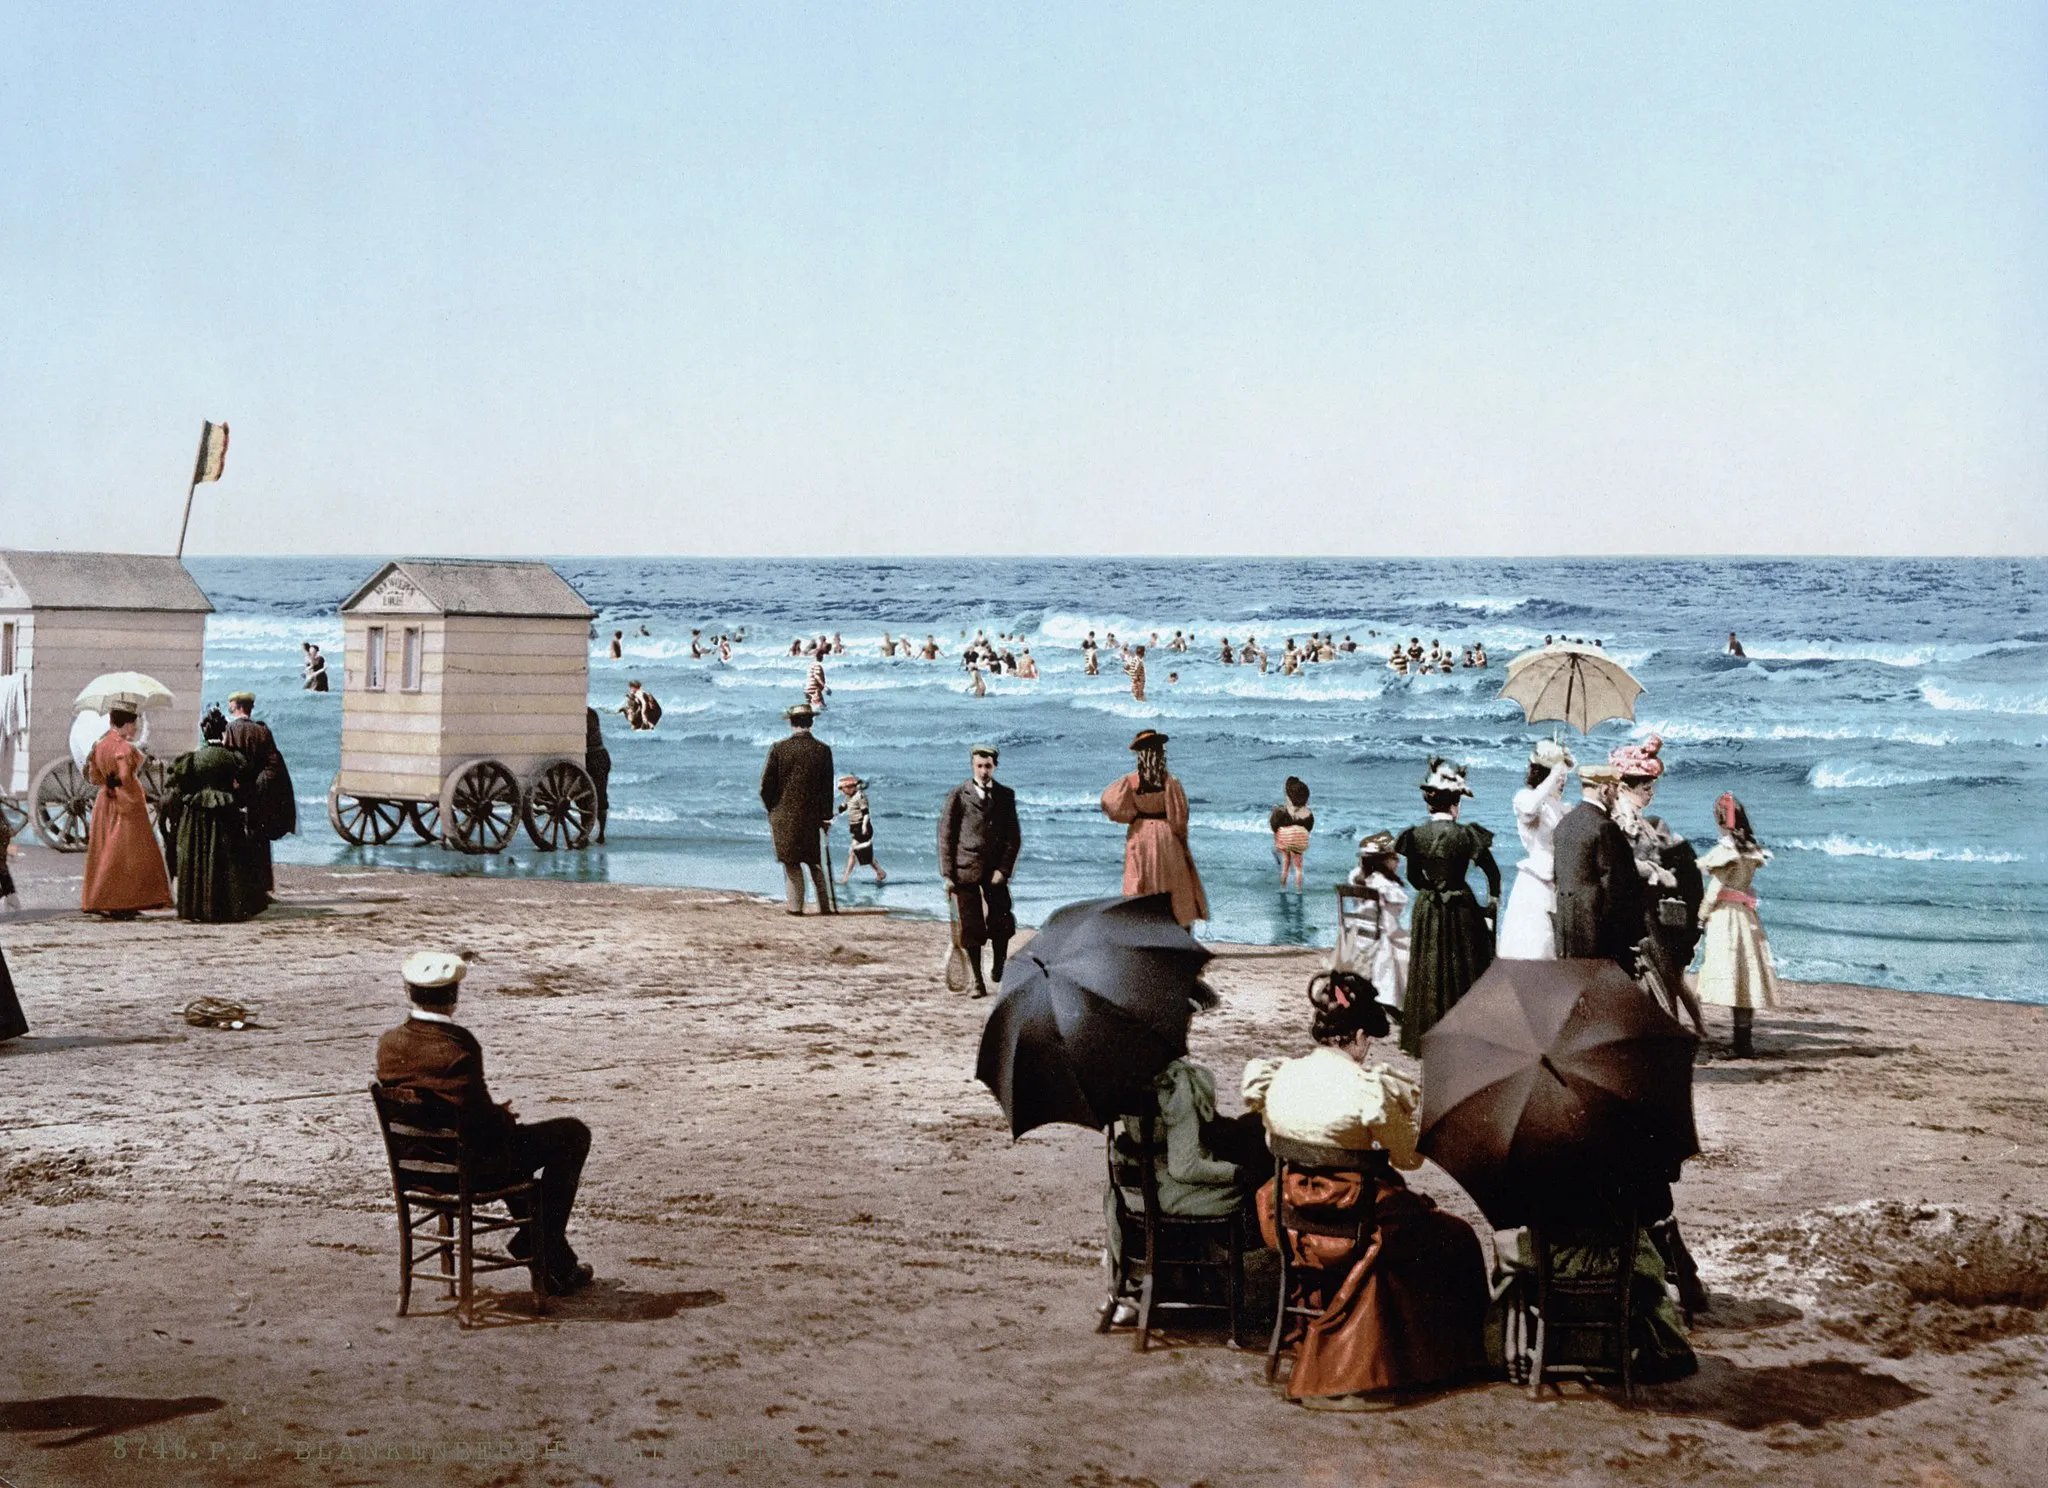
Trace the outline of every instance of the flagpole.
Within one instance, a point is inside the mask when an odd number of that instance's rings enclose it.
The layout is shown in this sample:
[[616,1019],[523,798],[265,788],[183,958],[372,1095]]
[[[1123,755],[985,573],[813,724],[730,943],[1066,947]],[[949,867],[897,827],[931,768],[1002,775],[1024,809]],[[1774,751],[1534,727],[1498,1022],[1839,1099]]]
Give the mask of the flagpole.
[[203,424],[201,438],[184,506],[176,552],[176,556],[180,561],[187,533],[193,498],[206,455],[210,426]]

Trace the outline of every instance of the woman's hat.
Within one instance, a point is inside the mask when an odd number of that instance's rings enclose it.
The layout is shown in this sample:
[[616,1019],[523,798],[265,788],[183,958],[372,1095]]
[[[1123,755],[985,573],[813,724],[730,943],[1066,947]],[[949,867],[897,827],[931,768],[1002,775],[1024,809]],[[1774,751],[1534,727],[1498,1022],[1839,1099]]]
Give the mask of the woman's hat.
[[1530,763],[1543,765],[1554,770],[1560,767],[1570,769],[1575,763],[1574,756],[1556,739],[1544,739],[1537,742],[1530,757]]
[[1133,752],[1155,747],[1162,747],[1168,743],[1170,737],[1147,727],[1137,733],[1129,747]]
[[838,787],[842,789],[853,788],[861,788],[865,783],[856,776],[850,773],[839,776],[837,782]]
[[1660,736],[1652,734],[1640,743],[1622,746],[1610,753],[1610,763],[1616,767],[1624,778],[1656,779],[1664,773],[1665,767],[1659,756],[1664,742]]
[[1396,851],[1396,839],[1393,832],[1382,830],[1361,839],[1358,845],[1358,852],[1361,857],[1376,855],[1393,855]]
[[1445,792],[1470,797],[1474,794],[1467,784],[1465,769],[1437,756],[1430,756],[1428,763],[1428,773],[1420,788],[1425,791]]

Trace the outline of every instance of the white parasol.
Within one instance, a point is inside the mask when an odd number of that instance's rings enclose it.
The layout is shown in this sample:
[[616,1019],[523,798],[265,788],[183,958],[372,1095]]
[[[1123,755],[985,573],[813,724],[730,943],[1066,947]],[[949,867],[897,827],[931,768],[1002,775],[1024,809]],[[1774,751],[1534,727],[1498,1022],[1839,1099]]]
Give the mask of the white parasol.
[[125,671],[104,674],[95,678],[81,690],[74,702],[75,710],[105,714],[116,709],[140,714],[153,709],[171,706],[176,701],[171,691],[155,679],[139,672]]
[[1516,656],[1508,665],[1507,678],[1499,696],[1520,703],[1529,723],[1556,719],[1585,734],[1602,721],[1617,718],[1633,720],[1636,698],[1645,690],[1634,677],[1603,650],[1576,643],[1558,643]]

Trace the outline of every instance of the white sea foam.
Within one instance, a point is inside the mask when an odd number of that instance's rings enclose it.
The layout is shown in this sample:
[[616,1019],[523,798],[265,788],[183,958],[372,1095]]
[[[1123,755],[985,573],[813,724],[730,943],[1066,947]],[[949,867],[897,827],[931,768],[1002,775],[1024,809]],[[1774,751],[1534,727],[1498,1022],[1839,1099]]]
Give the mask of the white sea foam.
[[1926,784],[1959,779],[1956,775],[1890,768],[1863,761],[1822,760],[1808,772],[1808,784],[1818,790],[1873,789]]
[[1993,864],[2026,861],[2023,854],[1969,848],[1953,849],[1930,846],[1900,846],[1833,834],[1818,840],[1793,838],[1780,844],[1786,849],[1821,853],[1834,857],[1860,857],[1904,861],[1932,861]]
[[1960,742],[1960,736],[1950,731],[1932,731],[1901,725],[1875,730],[1850,726],[1822,727],[1781,723],[1769,726],[1696,723],[1682,720],[1662,719],[1637,723],[1632,736],[1639,739],[1654,733],[1672,743],[1708,743],[1728,741],[1812,741],[1825,742],[1857,740],[1916,744],[1925,747],[1943,747]]
[[1943,711],[1984,712],[2011,715],[2048,715],[2048,692],[1990,685],[1980,685],[1964,690],[1954,685],[1934,680],[1921,682],[1918,689],[1922,697],[1930,706]]

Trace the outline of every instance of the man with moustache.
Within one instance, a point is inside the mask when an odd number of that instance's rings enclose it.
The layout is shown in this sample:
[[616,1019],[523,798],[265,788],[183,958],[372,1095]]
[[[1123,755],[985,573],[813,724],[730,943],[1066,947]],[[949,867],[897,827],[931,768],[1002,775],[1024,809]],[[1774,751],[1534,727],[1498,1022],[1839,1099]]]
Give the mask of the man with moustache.
[[982,944],[992,941],[992,974],[999,985],[1015,926],[1009,882],[1022,841],[1013,791],[994,779],[999,753],[992,745],[977,745],[970,751],[971,777],[948,794],[937,828],[940,871],[958,907],[961,946],[967,953],[977,997],[989,995],[981,963]]

